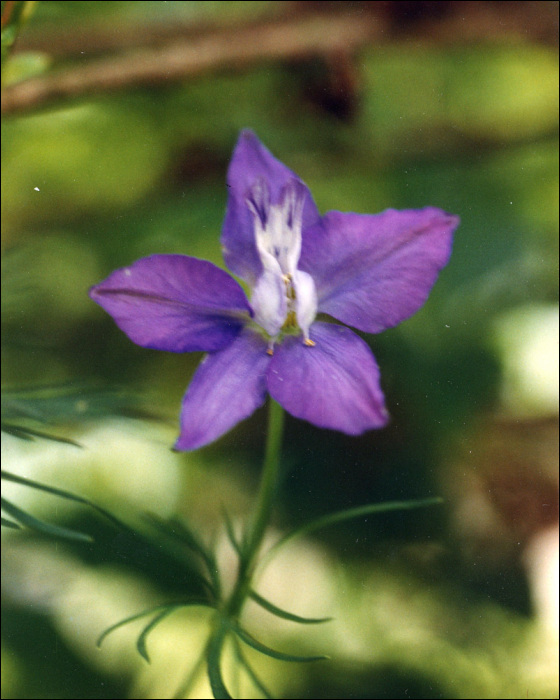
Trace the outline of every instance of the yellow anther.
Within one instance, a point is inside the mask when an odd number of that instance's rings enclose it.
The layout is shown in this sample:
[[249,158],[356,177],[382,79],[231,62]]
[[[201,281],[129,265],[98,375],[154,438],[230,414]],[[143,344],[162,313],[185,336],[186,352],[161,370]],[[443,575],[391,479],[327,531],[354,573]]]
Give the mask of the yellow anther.
[[273,350],[272,348],[268,348],[266,351],[266,352],[269,356],[273,356]]
[[317,344],[315,342],[308,338],[304,340],[304,345],[305,345],[309,347],[313,347]]

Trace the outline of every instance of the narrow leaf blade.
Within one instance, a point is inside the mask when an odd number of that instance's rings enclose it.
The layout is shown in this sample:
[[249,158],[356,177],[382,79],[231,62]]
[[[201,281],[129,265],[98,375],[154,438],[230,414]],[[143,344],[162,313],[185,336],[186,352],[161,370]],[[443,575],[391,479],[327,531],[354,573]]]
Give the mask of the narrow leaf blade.
[[249,663],[242,652],[238,639],[234,637],[235,641],[235,653],[238,660],[245,670],[251,681],[257,690],[259,690],[267,700],[273,700],[273,696],[266,686],[261,680]]
[[150,621],[144,628],[138,637],[136,646],[139,653],[149,664],[150,660],[147,650],[146,643],[148,634],[165,618],[171,614],[177,607],[172,607],[165,610],[163,610]]
[[263,654],[278,660],[294,662],[310,662],[328,659],[329,657],[321,655],[322,656],[303,656],[287,654],[282,652],[279,652],[263,644],[257,640],[245,630],[238,626],[232,625],[232,629],[244,643]]
[[223,507],[222,511],[226,528],[226,532],[229,540],[232,546],[240,558],[243,556],[241,544],[237,540],[234,529],[232,521],[227,510]]
[[93,538],[86,534],[63,527],[44,522],[22,510],[14,504],[3,498],[1,500],[1,508],[16,521],[34,531],[51,536],[58,537],[75,541],[88,542],[92,542]]
[[0,428],[5,433],[17,438],[30,441],[38,438],[70,445],[75,447],[82,448],[82,446],[74,440],[31,428],[29,427],[8,422],[2,421]]
[[175,519],[166,521],[153,514],[147,514],[149,521],[161,531],[174,539],[179,541],[195,553],[198,554],[208,567],[214,567],[215,563],[213,555],[205,546],[195,532],[185,523]]
[[189,526],[182,522],[175,519],[168,521],[164,520],[153,514],[149,513],[144,515],[152,525],[171,542],[178,543],[183,547],[185,547],[200,558],[204,564],[211,580],[207,581],[205,577],[199,575],[213,598],[218,599],[220,595],[220,591],[221,585],[217,566],[214,555],[203,543],[198,536]]
[[287,543],[295,538],[344,521],[364,516],[399,510],[407,510],[441,504],[445,501],[440,497],[433,497],[424,499],[405,501],[394,501],[382,503],[370,504],[353,508],[327,515],[305,524],[284,536],[269,549],[262,561],[268,561],[270,556]]
[[141,612],[123,619],[104,630],[97,640],[96,645],[99,648],[107,636],[117,629],[148,615],[149,614],[160,610],[167,606],[157,606],[154,608],[150,608]]
[[[197,600],[174,603],[161,604],[147,609],[141,612],[125,618],[105,629],[96,642],[96,646],[100,647],[105,638],[114,631],[127,624],[135,621],[150,614],[164,612],[168,614],[181,607],[194,606],[203,606],[210,607],[207,601]],[[149,629],[144,629],[140,636],[145,633],[144,638],[155,625],[149,626],[148,624]],[[153,619],[158,619],[158,615]]]
[[283,619],[302,624],[317,624],[331,621],[333,617],[317,618],[305,618],[283,610],[264,598],[255,591],[251,590],[249,595],[255,602],[272,614]]
[[48,493],[92,508],[109,520],[120,529],[129,529],[117,518],[108,511],[85,498],[65,490],[50,486],[3,470],[2,469],[1,474],[2,479]]
[[220,664],[221,660],[221,655],[226,635],[226,630],[222,624],[211,640],[208,649],[207,663],[209,679],[213,695],[216,700],[232,700],[232,696],[229,693],[225,685],[222,677]]
[[1,472],[1,478],[5,480],[49,493],[70,500],[80,503],[89,505],[89,502],[84,498],[67,491],[38,482],[3,470]]
[[19,525],[17,523],[10,520],[6,518],[2,517],[1,519],[1,523],[3,527],[7,527],[13,529],[21,529]]

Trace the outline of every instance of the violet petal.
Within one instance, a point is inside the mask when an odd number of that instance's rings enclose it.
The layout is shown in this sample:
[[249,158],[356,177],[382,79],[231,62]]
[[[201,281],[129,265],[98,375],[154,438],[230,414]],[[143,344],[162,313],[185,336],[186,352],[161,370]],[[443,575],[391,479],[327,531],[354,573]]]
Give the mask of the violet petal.
[[149,348],[174,352],[214,351],[224,348],[232,342],[249,319],[251,312],[249,304],[241,287],[228,273],[209,262],[182,255],[152,255],[113,272],[106,280],[91,288],[90,296],[112,316],[120,329],[136,344]]
[[240,421],[251,415],[257,408],[263,404],[266,396],[266,370],[271,359],[267,352],[267,343],[263,338],[249,329],[245,329],[230,346],[223,350],[209,355],[204,359],[196,371],[183,400],[181,416],[181,434],[174,448],[184,451],[194,450],[215,440],[229,430]]
[[459,218],[433,207],[423,209],[398,211],[390,209],[376,215],[363,215],[350,213],[328,212],[319,224],[304,231],[300,267],[312,275],[316,283],[319,300],[319,310],[365,332],[378,333],[403,321],[417,311],[425,302],[441,268],[447,263],[451,252],[452,234],[459,222]]
[[292,180],[300,182],[306,193],[303,209],[303,228],[315,224],[319,218],[319,214],[308,189],[290,169],[274,157],[261,143],[254,133],[248,130],[241,131],[227,174],[228,192],[228,201],[222,236],[222,243],[225,262],[232,272],[254,286],[262,271],[262,264],[256,249],[253,216],[246,202],[252,188],[261,181],[267,189],[262,202],[272,204],[278,203]]
[[387,423],[388,417],[384,404],[384,396],[379,384],[379,371],[375,360],[367,344],[347,327],[318,322],[311,326],[310,337],[316,343],[312,348],[303,344],[301,337],[290,337],[274,348],[274,354],[268,370],[268,389],[272,397],[294,416],[308,421],[320,427],[338,430],[351,435],[358,435],[369,429],[382,427]]

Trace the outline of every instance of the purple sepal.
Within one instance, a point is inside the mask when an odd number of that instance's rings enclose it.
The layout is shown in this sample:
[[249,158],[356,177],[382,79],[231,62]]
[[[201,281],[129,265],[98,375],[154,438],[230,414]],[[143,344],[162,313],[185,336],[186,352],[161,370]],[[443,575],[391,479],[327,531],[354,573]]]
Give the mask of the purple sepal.
[[209,262],[184,255],[152,255],[113,272],[106,280],[91,288],[90,296],[112,316],[120,329],[136,344],[149,348],[174,352],[215,351],[226,347],[234,340],[250,317],[251,309],[242,288],[228,273]]
[[415,313],[426,300],[440,270],[448,261],[451,251],[453,232],[459,224],[459,218],[433,207],[423,209],[398,211],[390,209],[376,215],[365,215],[332,211],[327,213],[319,224],[304,232],[300,268],[310,273],[316,284],[320,310],[347,324],[369,333],[377,333],[396,325]]
[[379,384],[379,371],[375,360],[367,344],[352,331],[342,326],[318,322],[310,328],[310,337],[316,346],[310,347],[303,344],[301,337],[289,337],[276,347],[268,371],[268,388],[272,397],[294,416],[308,421],[319,427],[338,430],[351,435],[358,435],[369,429],[382,427],[388,422],[388,416],[384,403],[384,396]]
[[183,451],[194,450],[215,440],[232,428],[235,424],[251,415],[257,408],[263,404],[266,396],[266,370],[271,359],[267,352],[267,344],[263,338],[247,328],[224,350],[208,355],[197,369],[183,400],[181,416],[181,434],[174,448]]
[[254,186],[263,183],[266,188],[270,204],[278,203],[286,187],[294,180],[298,181],[306,193],[303,209],[303,228],[315,224],[320,217],[307,186],[286,166],[274,157],[261,143],[254,133],[249,130],[241,131],[227,174],[228,192],[228,201],[222,236],[222,245],[225,262],[232,272],[254,286],[262,271],[262,264],[256,249],[253,216],[246,202]]

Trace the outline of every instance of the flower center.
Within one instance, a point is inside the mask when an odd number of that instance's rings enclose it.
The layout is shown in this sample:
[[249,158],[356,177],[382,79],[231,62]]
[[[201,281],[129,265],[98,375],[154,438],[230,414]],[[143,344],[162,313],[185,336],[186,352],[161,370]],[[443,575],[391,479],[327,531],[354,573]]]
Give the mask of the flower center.
[[309,329],[315,318],[317,310],[317,297],[314,281],[309,274],[297,269],[301,251],[303,206],[305,201],[306,190],[303,184],[296,180],[291,180],[281,191],[279,201],[271,204],[268,184],[260,178],[252,187],[246,200],[247,205],[253,215],[256,247],[263,266],[263,271],[254,288],[251,301],[255,321],[269,334],[271,341],[269,351],[282,333],[302,333],[305,345],[314,346],[309,337]]

